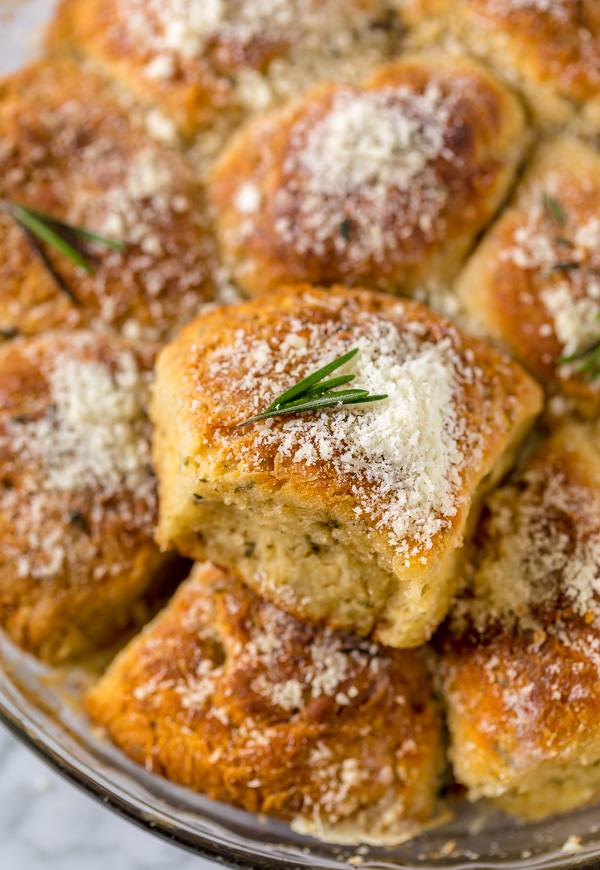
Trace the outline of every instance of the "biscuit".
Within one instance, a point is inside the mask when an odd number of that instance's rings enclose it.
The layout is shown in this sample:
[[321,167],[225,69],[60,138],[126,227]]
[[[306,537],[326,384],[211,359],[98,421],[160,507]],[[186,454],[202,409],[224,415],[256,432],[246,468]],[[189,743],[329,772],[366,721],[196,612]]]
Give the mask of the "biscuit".
[[34,253],[24,234],[5,211],[0,209],[0,328],[30,335],[61,328],[112,328],[135,338],[163,339],[197,314],[200,304],[213,299],[214,244],[207,221],[202,194],[182,157],[156,143],[148,134],[132,126],[125,108],[101,80],[68,63],[42,61],[0,83],[0,199],[23,204],[75,225],[127,243],[126,252],[91,246],[90,262],[95,272],[89,276],[63,256],[48,248],[50,259],[78,300],[76,305],[59,287]]
[[591,345],[600,333],[600,221],[598,214],[600,191],[600,154],[591,146],[569,139],[560,139],[542,144],[534,156],[511,206],[506,209],[481,242],[456,283],[457,292],[474,328],[485,337],[496,341],[517,358],[544,384],[550,395],[561,394],[584,415],[594,417],[600,413],[600,393],[597,385],[581,367],[586,360],[565,364],[563,360]]
[[484,228],[507,193],[526,140],[523,112],[516,98],[481,66],[465,58],[416,56],[382,68],[363,86],[328,84],[319,86],[276,112],[259,118],[242,128],[218,160],[209,179],[209,193],[215,208],[221,256],[241,287],[251,295],[294,281],[326,285],[341,283],[408,294],[447,282],[455,276],[478,233]]
[[152,588],[166,562],[151,539],[157,515],[156,481],[151,467],[149,422],[145,411],[156,347],[81,331],[73,334],[53,334],[31,339],[19,339],[0,347],[0,626],[24,649],[54,663],[95,651],[147,616],[140,599]]
[[434,817],[443,761],[440,724],[428,674],[415,651],[393,651],[352,635],[309,627],[297,622],[212,565],[198,565],[165,610],[126,647],[86,698],[89,715],[126,754],[152,771],[223,802],[290,822],[297,831],[337,842],[398,843],[419,832]]
[[[418,303],[368,291],[305,287],[284,288],[249,302],[212,311],[188,326],[159,356],[151,413],[155,425],[154,450],[161,499],[158,541],[193,558],[211,560],[236,573],[255,590],[297,618],[366,634],[375,629],[375,638],[393,647],[420,646],[445,615],[454,589],[454,565],[472,503],[484,478],[490,486],[504,471],[541,405],[541,389],[518,365],[452,326],[449,322]],[[342,372],[354,372],[354,385],[390,397],[384,401],[272,419],[242,428],[235,427],[267,406],[295,382],[355,347],[360,353]]]
[[182,3],[175,0],[62,0],[48,40],[53,51],[70,51],[92,60],[142,100],[157,107],[164,116],[174,120],[179,131],[186,138],[230,115],[232,119],[244,113],[262,110],[320,80],[356,78],[358,74],[392,56],[400,44],[400,29],[397,17],[385,0],[243,0],[211,4],[203,0]]
[[600,693],[598,681],[600,637],[600,453],[597,429],[569,423],[540,448],[515,480],[492,495],[474,541],[469,582],[437,642],[441,654],[440,675],[448,711],[450,754],[457,779],[468,787],[471,799],[484,796],[497,800],[508,812],[534,820],[588,803],[600,794]]
[[576,124],[591,132],[600,131],[600,14],[596,0],[477,0],[396,0],[395,5],[405,23],[413,29],[413,41],[418,44],[427,44],[443,35],[457,39],[475,55],[487,63],[513,86],[521,90],[534,117],[544,124],[572,126]]

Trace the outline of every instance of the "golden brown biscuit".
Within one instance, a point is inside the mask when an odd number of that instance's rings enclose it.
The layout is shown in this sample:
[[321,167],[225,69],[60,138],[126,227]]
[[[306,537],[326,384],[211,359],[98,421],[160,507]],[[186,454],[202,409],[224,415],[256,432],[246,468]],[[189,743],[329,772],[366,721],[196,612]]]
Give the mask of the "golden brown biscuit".
[[157,511],[155,480],[150,463],[150,426],[145,409],[156,347],[81,331],[12,342],[0,348],[0,626],[22,647],[53,663],[86,653],[115,640],[116,634],[145,615],[142,606],[136,616],[137,601],[148,591],[165,560],[151,540]]
[[415,30],[412,38],[418,43],[428,42],[442,35],[450,35],[460,41],[523,92],[533,115],[545,123],[560,124],[577,122],[596,131],[600,130],[600,11],[597,0],[394,0],[404,21]]
[[113,327],[135,337],[164,338],[197,313],[201,303],[213,298],[214,245],[207,228],[201,195],[188,167],[178,155],[158,145],[147,134],[132,128],[127,114],[101,81],[66,62],[41,62],[0,83],[0,199],[25,204],[67,222],[129,243],[126,253],[98,247],[95,272],[90,278],[65,258],[49,249],[52,261],[80,302],[75,305],[58,287],[33,253],[21,229],[0,209],[0,327],[32,334],[54,328]]
[[409,294],[433,284],[445,283],[456,274],[478,232],[485,226],[506,194],[522,151],[525,137],[523,113],[517,100],[481,66],[467,59],[417,56],[380,69],[365,87],[329,84],[316,88],[277,112],[259,119],[243,128],[215,166],[208,189],[217,212],[217,226],[222,256],[240,286],[253,295],[285,282],[302,281],[327,285],[338,282]]
[[261,110],[319,80],[356,78],[359,73],[392,56],[399,43],[400,31],[395,14],[385,0],[225,0],[180,2],[176,0],[62,0],[49,36],[50,46],[61,51],[65,48],[90,57],[144,100],[152,103],[175,122],[185,137],[194,134],[200,128],[219,121],[223,113]]
[[210,564],[199,565],[168,607],[122,652],[87,698],[87,709],[94,722],[105,726],[111,739],[132,758],[153,771],[224,802],[290,822],[296,830],[338,842],[400,842],[417,833],[433,817],[443,761],[439,723],[429,677],[416,653],[390,650],[351,635],[306,626],[289,617]]
[[[454,564],[472,502],[483,477],[488,485],[502,473],[541,405],[541,391],[519,366],[453,327],[450,323],[419,304],[370,291],[297,287],[281,289],[251,302],[212,311],[188,326],[160,356],[151,412],[155,425],[154,453],[161,493],[159,541],[196,559],[208,558],[236,573],[261,594],[297,618],[364,633],[374,630],[376,638],[391,646],[417,646],[425,641],[446,613],[454,588]],[[356,373],[354,386],[389,395],[389,400],[275,419],[243,428],[235,428],[297,381],[355,347],[360,352],[345,370]]]
[[486,336],[500,342],[545,384],[551,394],[559,392],[570,398],[586,416],[597,416],[600,412],[600,381],[590,381],[588,373],[580,371],[581,362],[563,365],[562,359],[589,346],[600,334],[600,249],[600,155],[593,147],[571,140],[558,140],[539,147],[519,189],[514,202],[492,227],[469,261],[457,283],[457,290],[475,328]]
[[581,425],[566,425],[533,456],[516,482],[497,491],[491,498],[472,547],[471,581],[438,642],[442,652],[441,675],[448,708],[452,760],[457,778],[469,788],[471,797],[490,796],[512,813],[534,819],[564,811],[592,801],[600,792],[600,515],[600,449],[598,431]]

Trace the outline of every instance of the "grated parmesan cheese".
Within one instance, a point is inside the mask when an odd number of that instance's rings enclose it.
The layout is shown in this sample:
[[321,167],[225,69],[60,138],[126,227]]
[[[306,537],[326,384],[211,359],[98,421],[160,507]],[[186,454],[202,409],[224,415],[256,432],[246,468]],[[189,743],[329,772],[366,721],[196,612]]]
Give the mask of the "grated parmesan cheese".
[[[249,454],[240,446],[240,463],[251,462],[263,445],[276,448],[281,460],[310,467],[324,465],[349,484],[356,501],[355,514],[369,518],[369,523],[389,537],[390,545],[407,559],[433,547],[433,540],[457,513],[457,495],[466,461],[479,462],[481,431],[468,432],[455,407],[463,385],[477,374],[460,359],[450,335],[433,344],[418,334],[421,327],[409,324],[402,332],[388,320],[362,312],[357,317],[355,334],[341,341],[336,337],[336,324],[313,326],[292,323],[282,326],[282,335],[309,330],[301,341],[273,347],[266,340],[241,332],[235,343],[213,353],[211,375],[222,377],[243,358],[245,371],[238,384],[256,413],[290,385],[321,365],[357,346],[359,353],[342,371],[356,375],[352,386],[368,390],[370,394],[387,394],[389,399],[369,405],[347,406],[331,411],[284,419],[276,426],[270,419],[255,427]],[[328,347],[327,357],[315,356],[315,347]]]
[[553,321],[554,332],[562,346],[564,356],[568,356],[589,345],[598,337],[598,318],[600,314],[600,282],[596,280],[590,280],[587,287],[588,297],[573,298],[573,290],[570,284],[562,282],[542,293],[541,298]]
[[[150,81],[172,81],[178,86],[180,66],[191,67],[199,81],[206,80],[207,91],[216,86],[214,105],[224,102],[223,92],[235,91],[234,103],[245,111],[255,113],[281,103],[318,81],[360,81],[367,73],[385,60],[394,57],[400,41],[401,28],[395,14],[384,0],[366,3],[360,0],[250,0],[122,0],[117,11],[119,17],[111,33],[116,47],[121,39],[137,47],[143,73]],[[219,119],[199,137],[194,159],[203,175],[216,151],[231,132],[229,123],[219,130]]]
[[[600,313],[600,279],[598,275],[598,252],[600,248],[600,220],[595,216],[585,218],[579,214],[577,208],[561,206],[566,212],[566,224],[561,228],[544,207],[544,197],[549,195],[561,202],[561,178],[554,173],[550,173],[529,191],[526,218],[513,230],[511,243],[500,255],[502,260],[511,262],[520,269],[530,272],[540,288],[539,297],[548,315],[548,322],[540,325],[541,336],[555,335],[561,346],[561,356],[568,356],[590,344],[597,337],[598,327],[597,318]],[[574,264],[572,268],[556,270],[556,265]],[[537,300],[532,294],[528,301],[532,306]],[[563,366],[563,374],[569,375],[571,368]]]
[[229,46],[233,56],[243,54],[256,42],[269,45],[291,44],[310,35],[319,38],[322,46],[335,36],[337,48],[343,48],[344,42],[352,44],[352,28],[369,21],[374,15],[374,11],[361,9],[361,4],[331,0],[315,3],[310,0],[166,0],[124,0],[119,4],[120,21],[162,59],[169,51],[184,59],[199,58],[209,47],[214,45]]
[[472,578],[472,595],[458,602],[454,619],[459,622],[468,615],[480,632],[495,621],[508,626],[517,625],[524,629],[537,628],[540,613],[547,613],[559,623],[560,607],[568,607],[581,617],[593,617],[594,624],[600,624],[600,491],[591,484],[585,486],[567,471],[556,470],[551,463],[537,463],[526,472],[520,485],[505,487],[494,494],[487,505],[490,513],[486,526],[486,541]]
[[[452,124],[459,86],[451,94],[443,94],[437,84],[431,82],[421,94],[406,86],[375,91],[361,91],[348,87],[339,90],[325,116],[315,122],[310,113],[291,129],[289,154],[284,164],[286,183],[276,194],[275,211],[280,215],[275,228],[282,241],[302,254],[326,255],[326,243],[334,244],[336,250],[355,262],[371,258],[381,262],[398,247],[398,238],[407,239],[418,231],[428,240],[435,238],[444,225],[443,210],[449,193],[433,163],[440,161],[455,161],[456,157],[445,145]],[[352,230],[341,232],[345,220]]]
[[[140,543],[151,539],[157,510],[156,485],[150,457],[150,424],[145,412],[151,374],[128,348],[106,346],[98,338],[76,332],[66,341],[59,338],[47,348],[34,342],[20,350],[24,379],[43,374],[43,387],[25,393],[22,414],[3,414],[0,420],[0,450],[5,481],[0,487],[0,512],[6,523],[1,563],[15,566],[18,579],[68,578],[69,584],[103,580],[131,570],[131,547],[134,536]],[[102,531],[116,524],[122,531],[118,541],[107,541]]]
[[145,411],[148,394],[148,379],[139,369],[132,353],[122,352],[115,372],[97,361],[83,361],[67,354],[58,356],[48,374],[51,402],[50,411],[38,420],[12,424],[9,429],[14,451],[25,459],[34,460],[41,470],[41,478],[36,485],[48,490],[70,492],[92,487],[111,495],[126,490],[141,497],[147,497],[155,485],[151,469],[149,426]]

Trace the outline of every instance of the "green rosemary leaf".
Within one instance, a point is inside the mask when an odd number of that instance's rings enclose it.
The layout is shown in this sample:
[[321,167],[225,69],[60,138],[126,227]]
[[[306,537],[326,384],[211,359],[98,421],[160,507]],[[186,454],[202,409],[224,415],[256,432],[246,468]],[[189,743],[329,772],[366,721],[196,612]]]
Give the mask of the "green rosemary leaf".
[[11,215],[17,223],[34,235],[39,239],[49,245],[68,259],[74,264],[81,267],[88,275],[92,273],[92,268],[87,259],[76,250],[46,222],[35,215],[28,209],[19,205],[12,205]]
[[360,389],[336,390],[334,388],[348,383],[355,379],[355,375],[351,374],[343,375],[323,381],[324,378],[353,358],[360,350],[356,348],[319,369],[290,388],[270,404],[265,410],[242,423],[236,425],[237,429],[269,418],[307,412],[329,407],[339,407],[344,405],[378,401],[387,398],[387,395],[369,396],[368,390]]
[[280,408],[280,410],[287,410],[314,402],[320,401],[323,399],[331,399],[337,402],[342,403],[347,401],[352,398],[362,398],[368,395],[368,390],[360,389],[351,389],[349,390],[327,391],[320,396],[305,396],[297,400],[287,403]]
[[372,395],[366,394],[368,395],[362,398],[358,398],[354,401],[345,404],[360,404],[373,402],[377,401],[381,401],[389,398],[388,394],[382,394]]
[[569,240],[564,237],[560,236],[556,236],[554,240],[556,244],[559,244],[563,246],[571,248],[575,247],[573,243]]
[[[368,391],[340,391],[308,400],[303,400],[275,409],[263,412],[236,426],[236,428],[242,428],[257,422],[270,418],[308,412],[325,408],[379,401],[389,397],[385,395],[377,395],[369,396]],[[356,392],[360,392],[364,395],[355,395]],[[344,397],[345,393],[353,393]]]
[[350,382],[355,379],[355,375],[351,374],[343,375],[320,383],[308,389],[305,394],[307,396],[313,396],[320,395],[342,385]]
[[[590,345],[568,356],[560,358],[558,362],[560,365],[572,363],[586,358],[587,357],[592,357],[600,351],[600,337]],[[589,366],[594,364],[592,360],[582,365],[581,370],[586,370]]]
[[581,268],[581,263],[576,261],[567,261],[563,262],[559,262],[552,265],[549,272],[560,272],[569,271]]
[[[600,335],[592,343],[580,350],[576,351],[568,356],[559,358],[557,362],[559,366],[581,361],[583,360],[582,364],[576,369],[579,374],[586,374],[588,382],[592,382],[600,377]],[[600,312],[595,319],[600,321]]]
[[86,249],[86,243],[91,243],[119,251],[126,251],[128,246],[119,240],[104,236],[67,223],[36,209],[4,199],[0,199],[0,208],[8,214],[22,231],[33,250],[57,285],[74,303],[79,304],[78,299],[55,267],[43,245],[51,247],[75,265],[80,267],[89,275],[93,273],[93,267],[91,261],[95,262],[99,259]]
[[8,328],[0,328],[0,339],[5,340],[9,340],[16,337],[19,333],[19,330],[15,327],[10,327]]
[[339,368],[355,356],[360,350],[356,348],[328,364],[302,380],[290,388],[272,402],[266,410],[262,413],[267,413],[280,407],[295,399],[305,395],[308,389]]
[[92,232],[80,227],[72,225],[57,219],[45,213],[32,208],[20,205],[20,208],[39,220],[53,228],[66,231],[85,240],[122,252],[127,250],[128,246],[127,244],[119,240]]
[[20,228],[35,254],[40,260],[43,266],[59,288],[70,300],[75,305],[82,304],[64,279],[56,269],[38,238],[34,233],[27,228],[19,224]]
[[557,199],[549,194],[545,193],[544,192],[543,199],[544,206],[549,216],[560,225],[563,226],[567,223],[567,216],[562,206]]

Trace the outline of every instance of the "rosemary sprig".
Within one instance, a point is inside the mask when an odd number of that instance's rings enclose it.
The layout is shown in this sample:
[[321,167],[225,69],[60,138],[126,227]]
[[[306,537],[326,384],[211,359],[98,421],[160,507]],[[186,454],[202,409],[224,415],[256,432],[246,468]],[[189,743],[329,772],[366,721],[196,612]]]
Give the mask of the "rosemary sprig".
[[[581,365],[576,369],[578,373],[587,375],[587,381],[592,382],[600,377],[600,335],[592,343],[568,356],[559,359],[557,364],[562,365],[583,361]],[[595,317],[600,320],[600,314]]]
[[90,275],[94,271],[90,260],[95,259],[86,249],[86,243],[92,243],[119,251],[127,251],[127,245],[121,241],[103,236],[64,222],[36,209],[4,199],[0,201],[0,208],[7,213],[22,231],[32,249],[61,291],[75,304],[80,304],[78,299],[51,261],[44,246],[50,247]]
[[543,193],[543,205],[548,215],[561,226],[565,225],[567,221],[567,217],[563,207],[556,198],[547,193]]
[[338,390],[334,388],[350,383],[356,376],[351,374],[338,376],[327,380],[322,380],[357,355],[360,349],[355,348],[298,382],[273,401],[264,411],[237,425],[238,429],[269,418],[303,413],[329,407],[339,407],[346,405],[368,403],[387,399],[388,395],[369,395],[368,390],[354,389]]

